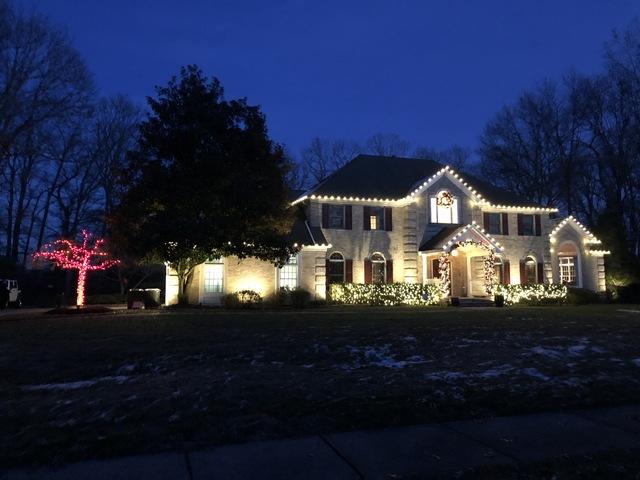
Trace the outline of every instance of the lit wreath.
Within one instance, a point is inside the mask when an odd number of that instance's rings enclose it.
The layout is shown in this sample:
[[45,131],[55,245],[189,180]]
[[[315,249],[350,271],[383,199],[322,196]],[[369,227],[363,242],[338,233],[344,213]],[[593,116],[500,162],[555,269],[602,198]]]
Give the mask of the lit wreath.
[[452,195],[447,191],[442,191],[437,194],[436,201],[438,206],[445,207],[452,207],[454,202],[454,199]]

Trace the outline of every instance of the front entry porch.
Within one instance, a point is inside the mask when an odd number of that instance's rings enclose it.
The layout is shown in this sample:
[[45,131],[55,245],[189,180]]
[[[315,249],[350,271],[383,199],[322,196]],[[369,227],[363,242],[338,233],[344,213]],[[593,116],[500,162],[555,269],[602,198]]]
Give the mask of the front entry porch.
[[452,297],[464,297],[483,298],[488,297],[485,287],[485,276],[484,272],[486,256],[486,252],[478,252],[479,248],[471,249],[467,247],[454,250],[455,253],[450,256],[450,276],[451,282],[450,289]]
[[473,222],[467,226],[454,229],[444,228],[431,239],[423,244],[421,251],[423,262],[423,283],[436,283],[442,285],[452,298],[482,299],[491,299],[491,285],[503,280],[494,267],[494,263],[499,259],[495,254],[502,254],[503,250],[499,243]]

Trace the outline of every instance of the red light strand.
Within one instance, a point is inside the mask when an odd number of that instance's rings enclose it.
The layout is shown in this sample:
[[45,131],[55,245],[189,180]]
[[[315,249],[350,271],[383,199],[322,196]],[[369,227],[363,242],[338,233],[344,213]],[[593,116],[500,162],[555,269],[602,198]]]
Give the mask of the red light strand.
[[78,270],[77,298],[76,303],[79,306],[84,306],[86,277],[88,271],[103,270],[107,269],[119,263],[120,260],[108,259],[108,253],[103,250],[104,238],[96,238],[88,231],[82,230],[82,241],[78,243],[65,239],[60,239],[43,246],[41,250],[33,255],[34,260],[42,260],[51,261],[61,268]]

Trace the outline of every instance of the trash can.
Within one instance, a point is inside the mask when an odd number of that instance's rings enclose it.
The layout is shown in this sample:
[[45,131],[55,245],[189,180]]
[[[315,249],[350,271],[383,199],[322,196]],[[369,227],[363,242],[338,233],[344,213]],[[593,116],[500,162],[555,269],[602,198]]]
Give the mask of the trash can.
[[140,309],[145,308],[145,291],[142,289],[130,289],[127,293],[127,309]]
[[160,298],[161,294],[161,290],[158,288],[149,288],[144,290],[144,303],[145,309],[152,309],[159,308],[161,304]]

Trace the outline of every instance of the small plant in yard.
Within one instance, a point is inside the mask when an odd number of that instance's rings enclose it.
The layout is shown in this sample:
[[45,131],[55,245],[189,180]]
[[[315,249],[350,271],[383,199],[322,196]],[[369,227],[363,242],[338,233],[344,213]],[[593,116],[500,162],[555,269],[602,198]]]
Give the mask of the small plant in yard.
[[224,306],[231,309],[238,308],[254,308],[260,306],[262,303],[262,299],[259,293],[252,290],[242,290],[240,291],[231,293],[226,295],[224,299]]
[[556,284],[522,284],[518,285],[510,284],[500,284],[495,286],[494,291],[495,296],[504,296],[504,305],[512,305],[518,303],[533,305],[556,304],[565,302],[567,298],[567,294],[568,290],[566,285]]
[[294,308],[302,308],[306,306],[309,302],[311,298],[311,294],[306,290],[302,288],[298,287],[290,291],[291,303]]
[[396,305],[410,305],[414,306],[423,305],[438,305],[442,297],[442,292],[440,286],[436,285],[428,285],[404,283],[382,284],[371,284],[339,283],[341,284],[330,284],[330,298],[332,302],[342,304],[385,305],[389,306]]

